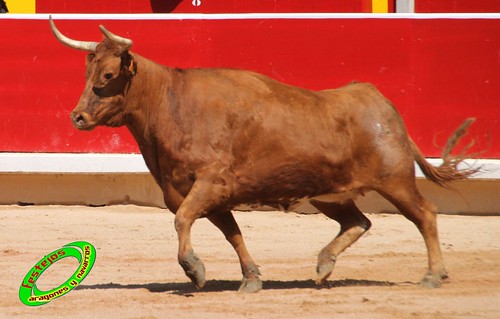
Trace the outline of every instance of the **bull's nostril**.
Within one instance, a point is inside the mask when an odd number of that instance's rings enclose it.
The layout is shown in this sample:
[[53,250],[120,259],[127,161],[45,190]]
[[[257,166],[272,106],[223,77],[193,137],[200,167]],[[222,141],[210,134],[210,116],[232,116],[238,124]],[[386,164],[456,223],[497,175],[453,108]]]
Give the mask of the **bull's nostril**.
[[83,124],[84,122],[84,117],[81,115],[80,115],[76,117],[75,121],[79,124]]
[[81,128],[85,126],[86,120],[83,114],[79,113],[73,113],[71,117],[74,124],[77,128]]

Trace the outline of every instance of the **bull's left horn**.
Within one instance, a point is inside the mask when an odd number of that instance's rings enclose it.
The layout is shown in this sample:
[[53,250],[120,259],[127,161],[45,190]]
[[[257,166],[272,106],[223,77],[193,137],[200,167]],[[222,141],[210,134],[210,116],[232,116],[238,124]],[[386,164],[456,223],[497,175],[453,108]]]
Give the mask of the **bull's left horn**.
[[49,16],[49,21],[51,29],[56,38],[63,44],[71,48],[72,48],[89,52],[95,52],[98,44],[97,42],[93,42],[79,41],[71,39],[65,36],[56,28],[55,24],[52,19],[52,16]]
[[123,47],[124,49],[129,50],[134,42],[131,39],[125,38],[114,34],[108,30],[102,25],[99,26],[99,27],[104,36],[109,39]]

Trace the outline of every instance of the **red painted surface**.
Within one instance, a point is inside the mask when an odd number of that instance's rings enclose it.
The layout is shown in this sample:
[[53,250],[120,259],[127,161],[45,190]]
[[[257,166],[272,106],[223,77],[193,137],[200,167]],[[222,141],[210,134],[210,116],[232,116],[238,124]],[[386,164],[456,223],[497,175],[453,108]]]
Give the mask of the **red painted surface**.
[[[325,1],[289,0],[181,0],[116,0],[112,1],[92,0],[79,1],[43,0],[36,0],[36,13],[164,13],[168,12],[179,13],[240,13],[263,12],[277,13],[304,12],[331,12],[340,13],[371,12],[372,0],[331,0]],[[415,0],[415,13],[457,13],[500,12],[500,0]],[[389,0],[389,12],[394,12],[395,0]]]
[[[446,136],[466,117],[474,116],[479,118],[470,133],[478,139],[478,148],[488,148],[488,135],[491,135],[491,147],[481,157],[500,158],[500,21],[492,19],[443,20],[439,19],[329,19],[313,20],[275,19],[253,19],[249,20],[117,20],[111,21],[73,20],[57,20],[57,26],[68,36],[83,40],[100,40],[102,36],[97,27],[101,23],[114,32],[134,40],[134,51],[155,61],[175,67],[229,67],[255,70],[287,83],[313,89],[333,88],[355,80],[372,82],[393,102],[402,115],[411,134],[427,156],[438,156],[441,151],[434,146],[434,138],[441,146]],[[4,61],[0,77],[0,150],[30,152],[138,152],[137,147],[126,129],[98,128],[91,132],[80,132],[73,128],[68,115],[77,102],[84,85],[84,53],[62,46],[52,35],[46,20],[12,20],[0,19],[2,38],[0,60]]]
[[500,12],[500,0],[415,0],[415,12],[420,13],[492,13],[496,13]]
[[323,0],[319,1],[299,0],[196,0],[116,0],[112,1],[92,0],[79,1],[43,0],[37,0],[36,5],[36,13],[152,13],[163,13],[167,12],[182,13],[240,13],[263,12],[277,13],[304,12],[362,12],[362,4],[364,0]]

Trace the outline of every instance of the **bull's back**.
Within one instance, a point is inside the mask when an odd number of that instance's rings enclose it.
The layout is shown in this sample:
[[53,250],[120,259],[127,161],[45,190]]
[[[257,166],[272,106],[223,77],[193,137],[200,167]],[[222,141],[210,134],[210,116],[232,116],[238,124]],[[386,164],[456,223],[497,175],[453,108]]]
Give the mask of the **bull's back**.
[[[200,140],[217,148],[228,146],[227,151],[233,152],[236,158],[248,158],[254,162],[260,158],[268,156],[271,149],[275,155],[285,148],[288,153],[299,154],[301,150],[311,152],[311,145],[324,139],[327,144],[326,135],[330,135],[338,131],[331,124],[331,118],[336,116],[321,93],[287,85],[260,74],[242,70],[220,69],[196,69],[187,71],[182,95],[186,101],[186,119],[192,122],[189,126],[192,130],[191,134],[199,134]],[[190,114],[197,114],[198,116],[189,118]]]

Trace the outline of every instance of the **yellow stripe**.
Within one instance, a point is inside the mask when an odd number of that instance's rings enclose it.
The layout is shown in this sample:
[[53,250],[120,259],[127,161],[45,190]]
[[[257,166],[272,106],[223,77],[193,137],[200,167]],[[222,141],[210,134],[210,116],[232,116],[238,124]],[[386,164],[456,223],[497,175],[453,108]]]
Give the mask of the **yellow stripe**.
[[388,0],[372,0],[372,12],[375,13],[387,13],[388,11]]
[[9,13],[35,13],[36,11],[36,0],[6,0],[7,8],[8,6]]

